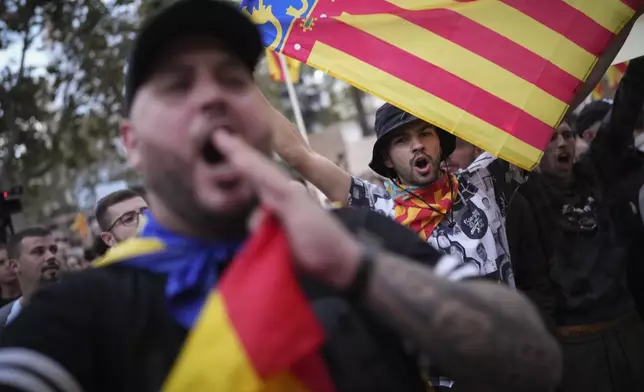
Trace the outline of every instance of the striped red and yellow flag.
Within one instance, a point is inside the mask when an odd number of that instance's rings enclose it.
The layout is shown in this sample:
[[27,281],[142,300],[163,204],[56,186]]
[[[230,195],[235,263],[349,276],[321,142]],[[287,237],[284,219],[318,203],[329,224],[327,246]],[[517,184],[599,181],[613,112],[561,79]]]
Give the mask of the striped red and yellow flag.
[[625,72],[629,62],[623,62],[625,63],[616,64],[612,66],[608,69],[606,74],[609,88],[616,89],[619,83]]
[[[266,56],[269,73],[273,80],[279,82],[284,82],[286,81],[284,73],[277,53],[269,49],[266,49]],[[301,62],[284,55],[290,78],[292,83],[298,83],[300,78],[301,66]]]
[[616,36],[634,17],[644,0],[244,0],[240,7],[260,25],[265,44],[271,48],[344,80],[389,102],[519,166],[530,169],[538,163],[555,127],[565,114],[577,91]]
[[592,92],[591,96],[593,100],[599,100],[605,98],[606,92],[604,87],[604,83],[606,83],[609,89],[613,90],[617,88],[621,79],[625,72],[628,65],[628,60],[627,62],[616,64],[609,67],[604,76],[599,82]]
[[591,94],[592,100],[599,100],[603,98],[604,98],[605,91],[604,93],[603,79],[593,90]]
[[255,236],[233,262],[223,279],[207,301],[180,354],[164,386],[164,391],[175,392],[194,391],[277,392],[333,392],[334,388],[321,357],[318,352],[324,341],[324,333],[302,292],[295,276],[286,237],[274,217],[265,220]]
[[[254,235],[232,262],[225,275],[208,297],[187,337],[163,387],[166,392],[202,391],[243,392],[333,392],[335,389],[319,351],[325,340],[324,332],[301,289],[292,264],[287,238],[275,218],[269,217],[262,222]],[[95,267],[102,268],[118,263],[131,268],[154,269],[142,265],[170,258],[191,257],[183,251],[176,252],[162,238],[142,236],[130,239],[110,249]],[[176,260],[180,262],[190,262],[190,260]]]

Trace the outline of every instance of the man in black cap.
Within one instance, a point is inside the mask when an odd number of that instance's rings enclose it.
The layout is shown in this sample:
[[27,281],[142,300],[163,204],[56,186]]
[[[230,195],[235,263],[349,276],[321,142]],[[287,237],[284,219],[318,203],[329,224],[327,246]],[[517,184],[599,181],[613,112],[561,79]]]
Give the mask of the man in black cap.
[[[465,170],[452,174],[440,167],[441,162],[451,154],[455,147],[455,136],[395,107],[387,102],[376,113],[375,128],[377,140],[373,148],[372,160],[369,165],[373,171],[388,179],[382,187],[351,175],[314,151],[301,139],[293,126],[277,111],[273,110],[274,146],[276,152],[300,174],[323,192],[331,201],[372,209],[410,228],[436,249],[449,253],[450,243],[458,243],[465,253],[463,259],[465,264],[476,266],[481,276],[513,286],[514,281],[508,248],[505,227],[503,193],[498,190],[487,166],[496,159],[488,153],[483,153]],[[487,257],[484,261],[479,255],[482,246]],[[491,202],[489,209],[484,203],[485,198]]]
[[[427,386],[420,377],[415,358],[402,349],[410,346],[463,385],[499,391],[545,391],[553,387],[559,377],[560,359],[557,347],[530,304],[516,292],[489,282],[453,282],[466,274],[445,257],[433,268],[379,250],[376,216],[344,216],[348,230],[302,192],[292,191],[288,177],[269,160],[271,140],[262,97],[251,76],[263,48],[255,26],[226,1],[184,0],[171,5],[145,24],[135,43],[128,70],[126,116],[121,128],[130,163],[143,174],[150,208],[140,234],[114,247],[102,268],[79,272],[60,284],[41,291],[5,331],[0,352],[0,390],[39,391],[155,391],[159,390],[260,391],[267,377],[280,377],[300,363],[289,362],[266,373],[241,372],[250,366],[224,367],[241,361],[226,355],[235,338],[199,344],[199,332],[212,332],[217,320],[208,317],[214,286],[218,293],[226,284],[240,289],[259,290],[245,280],[257,270],[249,269],[234,284],[230,282],[242,259],[230,260],[252,251],[254,267],[265,266],[272,272],[282,260],[297,270],[315,316],[324,329],[323,363],[304,363],[318,368],[317,381],[327,370],[336,392],[424,391]],[[283,309],[283,292],[300,293],[297,288],[281,286],[259,292],[275,302],[273,307],[248,305],[243,315],[249,317],[260,310],[270,315],[275,308],[280,321],[253,332],[260,349],[284,329],[293,309]],[[387,219],[385,232],[406,248],[417,248],[417,236]],[[284,350],[303,351],[321,346],[303,346],[298,337],[314,328],[298,328]],[[218,388],[206,383],[215,374],[237,379],[234,384]],[[437,254],[426,246],[417,257],[430,264],[437,262]],[[182,365],[195,349],[206,353],[188,367]],[[229,307],[227,316],[250,301],[244,296],[237,296],[238,307]],[[250,219],[260,204],[268,219]],[[329,391],[308,379],[310,391]],[[279,258],[267,259],[266,253],[272,254],[279,239]],[[238,386],[261,377],[251,388]],[[277,360],[272,355],[263,354],[265,363]],[[391,241],[380,241],[385,247],[395,248]],[[239,251],[242,243],[256,246]]]

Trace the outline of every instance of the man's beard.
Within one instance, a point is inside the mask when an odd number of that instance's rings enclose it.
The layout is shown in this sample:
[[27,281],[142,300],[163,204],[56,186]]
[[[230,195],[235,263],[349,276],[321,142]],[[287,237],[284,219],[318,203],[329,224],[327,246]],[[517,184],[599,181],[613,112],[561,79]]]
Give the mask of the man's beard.
[[41,274],[40,283],[40,287],[44,286],[45,285],[57,282],[59,279],[60,270],[58,274],[48,276],[42,275]]
[[250,200],[243,208],[230,212],[214,212],[202,206],[196,199],[191,175],[192,171],[190,165],[169,152],[163,151],[149,145],[145,147],[146,159],[155,165],[144,174],[146,188],[158,197],[163,204],[180,220],[193,231],[200,234],[205,238],[239,238],[246,233],[247,220],[258,204],[257,197]]
[[415,169],[413,165],[400,168],[394,168],[400,180],[405,184],[415,186],[425,186],[430,184],[437,180],[440,167],[440,162],[431,158],[432,157],[427,157],[432,168],[430,173],[432,174],[427,177],[421,177],[415,173]]

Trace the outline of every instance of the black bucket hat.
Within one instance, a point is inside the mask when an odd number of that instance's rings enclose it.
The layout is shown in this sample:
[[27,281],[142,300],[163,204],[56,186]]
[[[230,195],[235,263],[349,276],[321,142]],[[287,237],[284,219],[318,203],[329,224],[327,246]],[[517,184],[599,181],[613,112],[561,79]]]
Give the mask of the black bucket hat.
[[224,0],[180,0],[171,3],[158,11],[145,21],[138,33],[128,59],[128,64],[125,79],[125,93],[124,114],[128,116],[136,93],[139,87],[145,82],[158,58],[159,53],[176,38],[191,34],[206,35],[218,39],[229,51],[237,56],[252,74],[264,50],[260,34],[256,26],[248,17],[241,13],[232,2]]
[[[369,167],[375,172],[384,177],[393,178],[397,176],[391,169],[385,166],[384,161],[383,150],[392,135],[392,132],[406,125],[416,121],[424,121],[388,103],[384,103],[376,112],[375,127],[375,131],[377,138],[373,148],[372,157]],[[436,126],[436,130],[439,137],[441,149],[441,161],[447,158],[453,151],[455,147],[456,137],[450,133]]]

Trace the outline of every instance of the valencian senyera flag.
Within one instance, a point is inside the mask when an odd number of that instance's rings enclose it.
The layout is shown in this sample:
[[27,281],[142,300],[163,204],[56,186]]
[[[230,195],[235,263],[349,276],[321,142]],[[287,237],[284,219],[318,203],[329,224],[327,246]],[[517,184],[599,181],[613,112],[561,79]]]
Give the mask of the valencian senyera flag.
[[[164,392],[207,391],[240,392],[334,392],[334,387],[320,352],[325,339],[324,332],[301,289],[296,276],[286,235],[275,218],[268,217],[235,257],[224,275],[209,292],[194,324],[162,388]],[[181,247],[175,238],[159,236],[146,237],[146,225],[140,237],[133,238],[111,249],[96,267],[106,268],[118,262],[119,266],[152,270],[164,268],[163,264],[170,266],[177,262],[191,264],[199,261],[198,249]],[[193,279],[182,272],[181,281]],[[163,228],[160,233],[168,233]]]
[[555,127],[559,124],[575,94],[618,33],[631,21],[644,0],[243,0],[240,6],[259,26],[266,46],[346,81],[495,154],[526,169],[531,169],[538,163]]
[[[266,54],[267,64],[270,76],[275,81],[284,83],[286,80],[280,60],[277,53],[269,49],[266,49]],[[287,56],[284,56],[287,69],[292,83],[298,83],[300,78],[301,62],[293,59]]]

